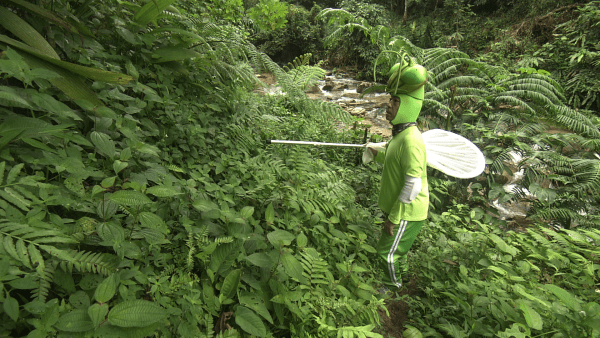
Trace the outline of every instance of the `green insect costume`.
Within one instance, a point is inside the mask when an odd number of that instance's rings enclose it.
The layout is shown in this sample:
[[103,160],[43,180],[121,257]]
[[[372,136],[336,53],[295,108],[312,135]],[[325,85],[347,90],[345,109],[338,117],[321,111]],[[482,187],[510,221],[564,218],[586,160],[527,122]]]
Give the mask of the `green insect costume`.
[[427,79],[427,72],[424,67],[407,62],[396,64],[390,71],[391,75],[386,90],[393,96],[400,97],[400,106],[396,115],[391,122],[393,126],[393,139],[387,144],[385,152],[380,151],[374,159],[384,165],[378,204],[391,223],[395,224],[393,237],[383,230],[376,249],[380,258],[380,265],[384,272],[384,284],[392,289],[402,287],[402,274],[406,275],[408,267],[406,257],[409,250],[425,221],[428,213],[429,197],[426,168],[427,164],[425,147],[421,134],[415,123],[420,112],[424,96],[424,85]]

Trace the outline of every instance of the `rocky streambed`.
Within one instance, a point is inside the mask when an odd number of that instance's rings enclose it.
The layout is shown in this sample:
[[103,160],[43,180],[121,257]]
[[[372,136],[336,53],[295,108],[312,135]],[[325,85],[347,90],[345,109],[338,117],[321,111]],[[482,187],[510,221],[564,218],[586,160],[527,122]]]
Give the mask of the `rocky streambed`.
[[[354,116],[361,119],[361,124],[368,127],[371,133],[380,135],[386,137],[391,135],[391,129],[389,124],[385,117],[385,108],[390,96],[385,93],[374,93],[361,96],[365,89],[375,85],[375,83],[355,80],[352,73],[338,72],[334,73],[328,70],[324,79],[317,82],[317,84],[308,90],[307,94],[310,98],[337,103],[341,107],[349,113]],[[266,90],[271,93],[277,93],[280,88],[276,87],[273,76],[269,74],[259,74],[257,77],[271,87]]]

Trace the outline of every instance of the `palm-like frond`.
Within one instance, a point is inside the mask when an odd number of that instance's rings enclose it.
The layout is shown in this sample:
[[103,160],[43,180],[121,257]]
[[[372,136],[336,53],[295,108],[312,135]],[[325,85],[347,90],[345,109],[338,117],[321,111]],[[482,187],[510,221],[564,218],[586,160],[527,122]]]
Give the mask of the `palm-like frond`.
[[[474,75],[454,76],[454,69],[450,72],[446,72],[442,74],[438,74],[434,79],[434,83],[437,83],[437,87],[441,90],[451,88],[452,86],[469,87],[485,87],[489,82],[485,79]],[[486,94],[486,89],[476,88],[482,95]]]
[[328,19],[328,25],[342,25],[348,22],[355,22],[356,18],[353,14],[343,9],[327,8],[321,11],[315,18],[317,20],[323,20],[323,21]]
[[575,172],[574,176],[578,182],[573,186],[574,191],[581,193],[586,193],[597,194],[600,189],[600,160],[595,159],[589,160],[583,159],[578,160],[573,160],[571,163]]
[[596,139],[600,139],[600,131],[596,125],[592,122],[590,118],[582,113],[570,108],[566,106],[561,106],[556,109],[557,116],[556,120],[563,125],[578,134],[588,137]]

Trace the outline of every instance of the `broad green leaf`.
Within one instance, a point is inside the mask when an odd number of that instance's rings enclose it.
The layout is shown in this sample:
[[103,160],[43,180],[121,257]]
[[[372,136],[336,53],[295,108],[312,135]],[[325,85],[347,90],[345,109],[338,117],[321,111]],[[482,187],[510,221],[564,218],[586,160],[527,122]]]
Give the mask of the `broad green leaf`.
[[301,283],[306,283],[306,278],[302,275],[303,269],[301,263],[290,253],[283,253],[281,260],[285,271],[288,275],[297,280]]
[[131,159],[132,155],[131,150],[132,149],[128,147],[128,148],[123,149],[120,154],[120,160],[122,161],[126,161],[130,159]]
[[103,180],[102,179],[101,186],[103,188],[109,188],[113,186],[117,177],[115,176],[111,176],[113,177],[109,177]]
[[153,245],[160,244],[170,243],[169,241],[165,239],[165,235],[160,231],[155,229],[149,228],[144,228],[134,232],[134,233],[136,237],[134,238],[142,238],[148,243]]
[[[65,70],[93,80],[117,84],[126,84],[133,80],[131,76],[124,74],[112,72],[94,68],[87,67],[59,60],[55,59],[44,54],[38,50],[16,40],[12,39],[5,35],[0,35],[0,41],[31,55]],[[55,69],[49,69],[55,71]]]
[[547,284],[543,286],[547,290],[551,292],[562,301],[562,303],[570,309],[574,311],[581,311],[580,301],[576,298],[570,293],[562,288],[552,284]]
[[405,338],[422,338],[423,336],[421,332],[417,329],[416,328],[409,325],[405,325],[406,329],[404,331],[402,335]]
[[151,203],[153,202],[145,195],[139,192],[131,190],[120,190],[110,195],[110,199],[118,204],[128,206],[139,206]]
[[273,320],[265,304],[261,297],[257,294],[244,291],[241,292],[239,299],[240,304],[245,306],[251,309],[268,321],[269,323],[273,324]]
[[253,311],[243,306],[238,306],[235,311],[235,320],[236,324],[240,326],[240,328],[250,334],[255,336],[262,337],[266,336],[267,332],[265,327],[260,317],[256,315]]
[[306,235],[305,234],[301,232],[296,238],[296,242],[299,248],[300,247],[304,247],[308,244],[308,240]]
[[[97,106],[102,106],[103,104],[95,93],[86,83],[82,77],[66,69],[45,61],[35,56],[23,52],[21,54],[23,58],[31,68],[43,68],[54,72],[61,76],[49,80],[51,83],[62,91],[70,98],[74,100],[86,100],[91,102]],[[78,143],[85,143],[88,141],[82,138]],[[79,135],[69,135],[76,139]]]
[[39,285],[38,281],[34,280],[32,274],[28,275],[24,276],[26,277],[14,279],[7,283],[9,285],[14,289],[25,290],[35,289],[39,287]]
[[152,57],[154,63],[162,63],[174,61],[179,61],[196,57],[201,57],[202,54],[190,49],[178,46],[174,46],[172,47],[168,47],[155,50],[152,51]]
[[7,107],[11,107],[31,109],[33,108],[29,102],[17,94],[3,90],[0,93],[0,105]]
[[261,252],[259,252],[245,257],[246,260],[255,265],[264,268],[268,268],[272,267],[274,263],[270,256],[265,253]]
[[148,212],[141,212],[139,215],[139,219],[142,227],[150,228],[158,230],[163,234],[167,234],[169,231],[165,223],[158,215]]
[[134,21],[143,26],[147,25],[151,21],[155,20],[160,14],[163,11],[170,5],[174,3],[177,0],[156,0],[147,2],[139,11],[137,11],[133,17],[133,21]]
[[219,209],[213,209],[202,213],[202,218],[211,219],[217,219],[221,217],[221,213]]
[[213,253],[210,258],[209,269],[213,271],[218,274],[229,269],[236,259],[241,249],[241,240],[236,240],[233,242],[219,245]]
[[526,338],[530,336],[530,331],[527,327],[520,323],[514,323],[511,327],[501,332],[500,331],[496,333],[497,336],[503,338]]
[[535,301],[544,306],[547,308],[550,308],[550,304],[534,296],[533,296],[526,292],[520,284],[514,284],[512,287],[514,291],[518,293],[528,299],[531,300]]
[[109,310],[109,306],[107,303],[101,304],[99,304],[95,303],[90,306],[87,311],[89,316],[90,317],[94,327],[96,328],[104,321]]
[[98,235],[102,238],[102,240],[113,245],[124,241],[125,237],[125,232],[121,225],[113,222],[103,222],[98,225],[97,230]]
[[502,275],[503,275],[503,276],[508,274],[506,270],[503,269],[495,266],[491,266],[487,268],[498,273]]
[[155,303],[144,300],[133,300],[119,303],[111,309],[108,315],[108,320],[110,324],[121,327],[144,327],[161,321],[167,317],[168,313],[167,311]]
[[18,320],[19,316],[19,305],[18,301],[10,296],[8,296],[4,299],[3,306],[4,312],[9,315],[9,316],[12,320],[16,322]]
[[95,147],[103,154],[109,158],[113,158],[115,155],[115,145],[113,140],[107,135],[100,132],[94,131],[90,134],[90,138]]
[[270,243],[277,247],[281,246],[282,245],[286,246],[291,244],[291,243],[295,238],[295,236],[291,233],[287,231],[283,230],[276,230],[266,235]]
[[156,332],[160,332],[159,327],[163,324],[159,322],[154,324],[149,325],[145,327],[119,327],[105,322],[93,332],[95,338],[96,337],[117,338],[121,337],[128,338],[134,338],[151,337],[156,336]]
[[33,28],[25,21],[15,14],[4,7],[0,7],[0,17],[2,17],[0,24],[9,31],[22,40],[28,45],[49,57],[59,60],[61,59],[56,52],[40,33]]
[[245,219],[251,218],[254,212],[254,207],[250,206],[245,206],[240,212],[241,217]]
[[12,3],[22,7],[39,16],[47,20],[51,21],[55,23],[59,26],[62,27],[68,31],[78,34],[79,33],[75,27],[68,22],[62,19],[52,12],[44,8],[23,0],[6,0]]
[[159,197],[170,197],[181,194],[181,193],[176,190],[172,187],[162,186],[155,186],[148,188],[146,191],[146,193]]
[[274,210],[273,205],[274,204],[270,203],[267,208],[265,212],[265,218],[266,222],[272,224],[274,221]]
[[219,207],[213,202],[209,200],[200,199],[196,200],[195,200],[193,204],[194,208],[195,208],[200,211],[203,212],[209,211],[215,209],[219,209]]
[[118,34],[125,40],[130,43],[134,45],[136,44],[135,35],[130,31],[122,27],[117,27],[116,30],[117,34]]
[[225,279],[221,288],[221,295],[227,298],[232,299],[236,295],[242,273],[241,269],[237,269],[230,272]]
[[113,164],[113,169],[115,173],[117,175],[128,166],[128,164],[127,162],[123,162],[119,160],[115,160]]
[[514,247],[509,245],[502,239],[498,236],[494,234],[488,234],[489,238],[495,243],[498,248],[504,252],[509,253],[509,254],[514,256],[518,253],[518,249]]
[[367,244],[363,243],[360,247],[364,250],[370,253],[375,253],[377,252],[376,249],[371,246]]
[[65,314],[60,317],[55,326],[58,330],[70,332],[84,332],[93,329],[94,325],[87,313],[86,309],[77,309]]
[[105,303],[109,301],[114,295],[116,291],[119,284],[119,275],[115,273],[104,279],[97,287],[95,291],[94,296],[95,300],[100,303]]
[[523,302],[522,302],[520,306],[521,311],[522,310],[528,326],[533,329],[538,330],[542,330],[543,326],[543,322],[541,317],[538,312],[537,312],[532,308]]

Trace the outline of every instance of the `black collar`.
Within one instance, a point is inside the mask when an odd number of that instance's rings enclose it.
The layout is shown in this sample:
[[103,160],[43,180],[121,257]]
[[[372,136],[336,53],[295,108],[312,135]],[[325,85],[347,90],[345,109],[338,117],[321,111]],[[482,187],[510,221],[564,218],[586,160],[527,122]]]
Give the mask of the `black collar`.
[[395,136],[403,131],[408,128],[412,126],[416,126],[417,125],[416,122],[406,122],[408,123],[396,124],[398,125],[393,125],[392,132],[392,136]]

